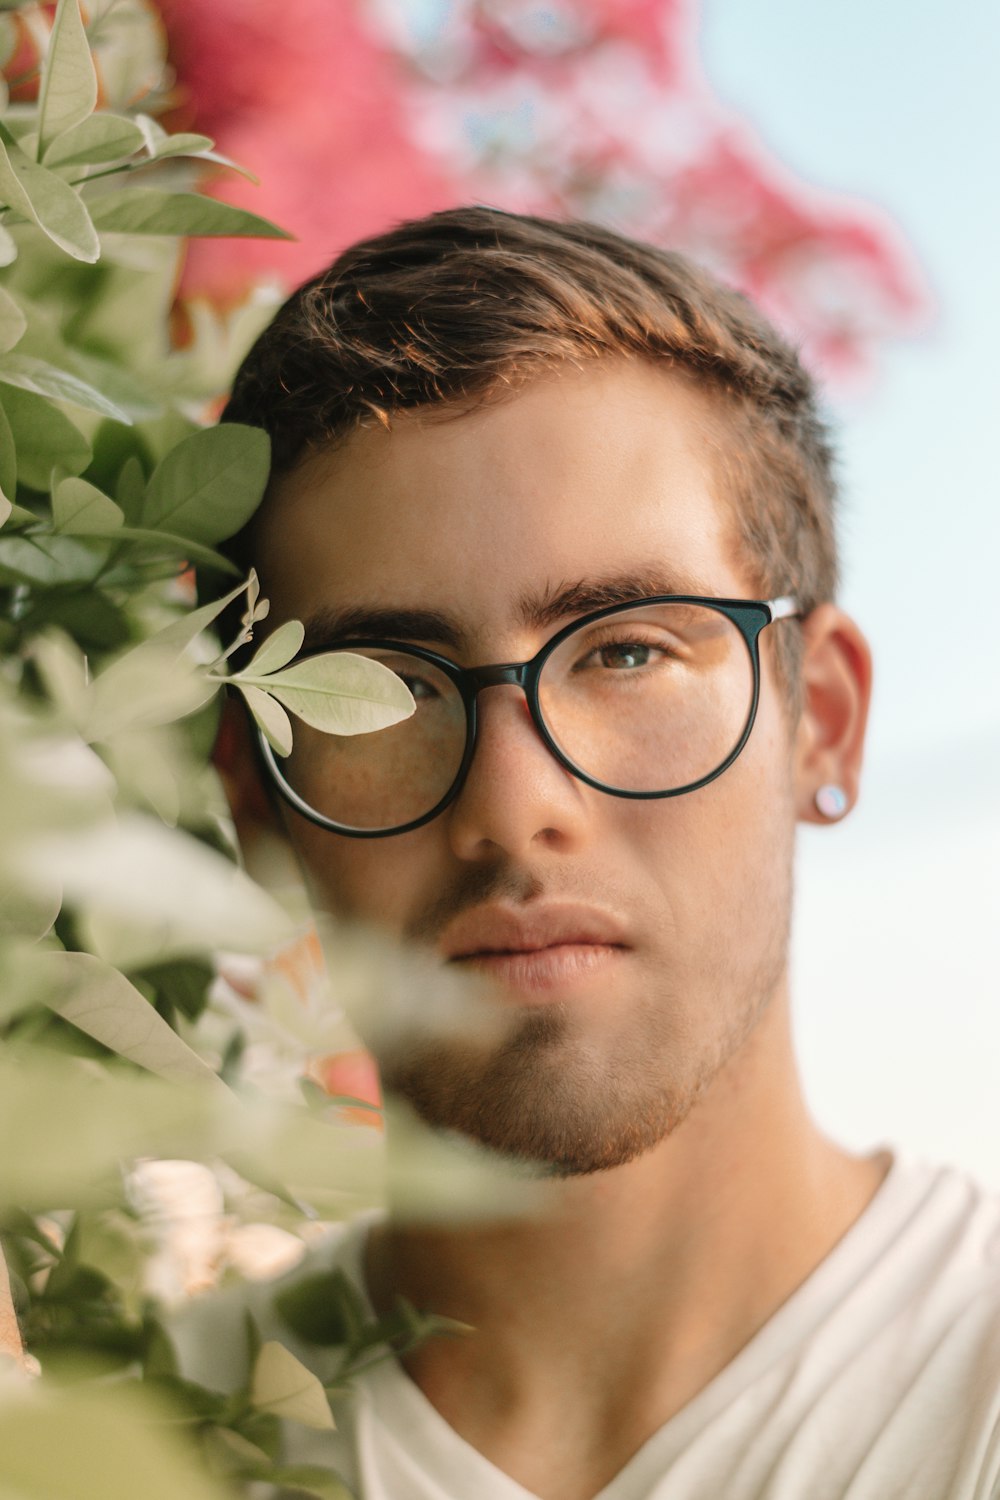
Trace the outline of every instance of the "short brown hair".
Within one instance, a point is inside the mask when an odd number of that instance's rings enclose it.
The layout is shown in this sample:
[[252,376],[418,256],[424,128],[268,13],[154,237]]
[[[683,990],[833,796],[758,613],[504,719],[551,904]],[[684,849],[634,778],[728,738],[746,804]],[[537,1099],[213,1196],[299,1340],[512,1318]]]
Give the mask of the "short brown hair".
[[[291,296],[244,360],[223,418],[264,428],[272,439],[273,473],[287,472],[311,451],[335,442],[368,420],[388,421],[395,410],[438,404],[464,409],[506,395],[543,368],[616,355],[637,357],[685,372],[720,398],[718,461],[743,552],[765,597],[794,593],[806,611],[834,595],[837,581],[832,455],[812,381],[794,350],[741,294],[719,283],[687,258],[583,221],[562,222],[466,206],[407,223],[351,247]],[[790,679],[798,633],[786,625],[780,632],[781,675]],[[232,543],[229,554],[245,565],[250,562],[250,528]]]

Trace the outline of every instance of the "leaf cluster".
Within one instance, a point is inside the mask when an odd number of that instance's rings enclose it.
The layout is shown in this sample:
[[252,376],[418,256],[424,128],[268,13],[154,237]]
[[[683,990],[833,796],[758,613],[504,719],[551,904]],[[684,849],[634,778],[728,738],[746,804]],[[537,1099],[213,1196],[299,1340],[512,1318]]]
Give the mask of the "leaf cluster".
[[[92,1464],[92,1492],[114,1497],[183,1493],[209,1500],[253,1479],[333,1500],[347,1493],[332,1474],[282,1464],[281,1421],[329,1422],[328,1396],[280,1344],[255,1349],[239,1396],[223,1399],[182,1379],[149,1287],[150,1229],[129,1192],[127,1163],[139,1156],[229,1161],[279,1226],[318,1210],[335,1215],[379,1200],[381,1167],[317,1102],[278,1106],[239,1088],[240,1026],[212,1010],[213,951],[267,952],[289,935],[289,915],[242,871],[210,755],[222,691],[237,692],[278,754],[290,753],[295,718],[329,733],[368,733],[413,711],[410,696],[390,672],[357,658],[301,655],[303,626],[290,620],[270,631],[256,576],[242,579],[219,548],[254,514],[268,481],[268,438],[255,428],[205,425],[234,367],[270,311],[253,303],[228,313],[174,302],[179,261],[188,235],[282,235],[274,225],[201,194],[198,173],[232,168],[204,135],[168,133],[156,117],[170,96],[159,24],[145,0],[59,0],[55,6],[0,0],[0,1142],[0,1235],[27,1340],[53,1375],[10,1397],[0,1369],[5,1438],[0,1454],[0,1491],[70,1493],[79,1463]],[[377,1348],[402,1347],[425,1326],[410,1308],[393,1320],[350,1330],[342,1379]],[[192,568],[218,576],[220,599],[193,609]],[[195,1454],[175,1450],[163,1434],[163,1411],[195,1437]],[[212,631],[228,605],[243,613],[236,640],[220,641]],[[71,1376],[77,1359],[93,1373],[116,1375],[113,1388]],[[115,1427],[119,1460],[90,1439]],[[142,1386],[151,1403],[129,1407],[128,1386]]]

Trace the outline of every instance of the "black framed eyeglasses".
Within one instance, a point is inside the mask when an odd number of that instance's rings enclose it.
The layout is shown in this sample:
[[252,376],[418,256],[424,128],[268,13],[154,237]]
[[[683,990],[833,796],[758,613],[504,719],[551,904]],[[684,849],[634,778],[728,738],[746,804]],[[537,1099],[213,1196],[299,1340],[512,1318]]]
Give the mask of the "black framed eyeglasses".
[[335,649],[367,656],[396,672],[409,687],[417,706],[411,718],[369,734],[336,737],[297,722],[291,754],[280,763],[264,735],[258,731],[262,760],[278,791],[295,810],[324,829],[355,838],[383,837],[416,829],[442,813],[458,797],[476,750],[478,693],[494,686],[513,685],[523,689],[534,726],[549,751],[568,772],[596,790],[625,799],[660,799],[689,793],[719,777],[737,759],[753,729],[760,693],[759,635],[769,623],[800,614],[798,603],[789,596],[763,601],[662,594],[596,610],[560,630],[529,661],[464,668],[434,651],[390,640],[360,639],[340,641]]

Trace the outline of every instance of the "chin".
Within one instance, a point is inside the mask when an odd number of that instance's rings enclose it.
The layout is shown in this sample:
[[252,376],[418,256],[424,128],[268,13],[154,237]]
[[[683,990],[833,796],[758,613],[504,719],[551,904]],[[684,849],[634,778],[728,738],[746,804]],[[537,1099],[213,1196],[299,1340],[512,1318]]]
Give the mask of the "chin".
[[488,1058],[460,1048],[398,1055],[381,1065],[385,1089],[403,1098],[425,1123],[439,1130],[458,1133],[513,1161],[524,1162],[559,1177],[587,1175],[625,1165],[660,1143],[680,1125],[704,1089],[697,1082],[687,1089],[665,1084],[662,1069],[652,1068],[647,1054],[642,1074],[635,1068],[624,1071],[574,1043],[567,1015],[559,1006],[526,1016],[515,1037]]
[[464,1136],[508,1158],[566,1177],[597,1173],[628,1164],[672,1136],[728,1066],[736,1064],[776,990],[781,971],[776,962],[761,965],[735,1001],[715,1017],[716,1025],[697,1036],[689,1018],[708,1009],[703,996],[675,994],[670,1005],[660,996],[604,1016],[609,1023],[598,1027],[571,1002],[559,1002],[520,1012],[515,1028],[500,1045],[471,1045],[450,1041],[407,1047],[379,1060],[386,1088],[401,1096],[428,1125]]

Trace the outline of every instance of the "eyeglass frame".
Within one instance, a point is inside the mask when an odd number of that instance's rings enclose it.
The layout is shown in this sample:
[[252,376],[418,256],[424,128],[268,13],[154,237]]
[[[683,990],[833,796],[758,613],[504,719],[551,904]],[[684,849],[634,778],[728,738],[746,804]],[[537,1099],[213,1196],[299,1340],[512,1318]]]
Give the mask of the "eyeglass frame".
[[[276,790],[293,809],[320,828],[352,838],[380,838],[410,832],[435,819],[456,800],[465,783],[476,750],[478,694],[488,686],[514,685],[524,692],[532,722],[546,748],[566,771],[587,785],[606,794],[630,800],[661,800],[695,791],[723,775],[746,747],[755,722],[760,700],[759,636],[765,627],[778,620],[802,616],[798,600],[788,595],[766,601],[669,594],[643,597],[607,606],[589,613],[560,629],[531,659],[517,663],[498,663],[468,669],[427,648],[382,638],[356,638],[316,647],[299,658],[303,660],[325,652],[370,649],[400,651],[432,664],[453,682],[462,700],[466,717],[466,741],[461,763],[446,793],[429,812],[407,823],[386,829],[359,829],[336,823],[306,802],[285,779],[264,731],[257,725],[258,749]],[[660,791],[639,791],[610,787],[587,774],[564,754],[547,727],[539,699],[539,678],[550,655],[572,634],[609,616],[645,606],[674,603],[707,606],[735,623],[747,648],[753,670],[753,691],[746,722],[735,746],[719,766],[705,776],[682,787]]]

